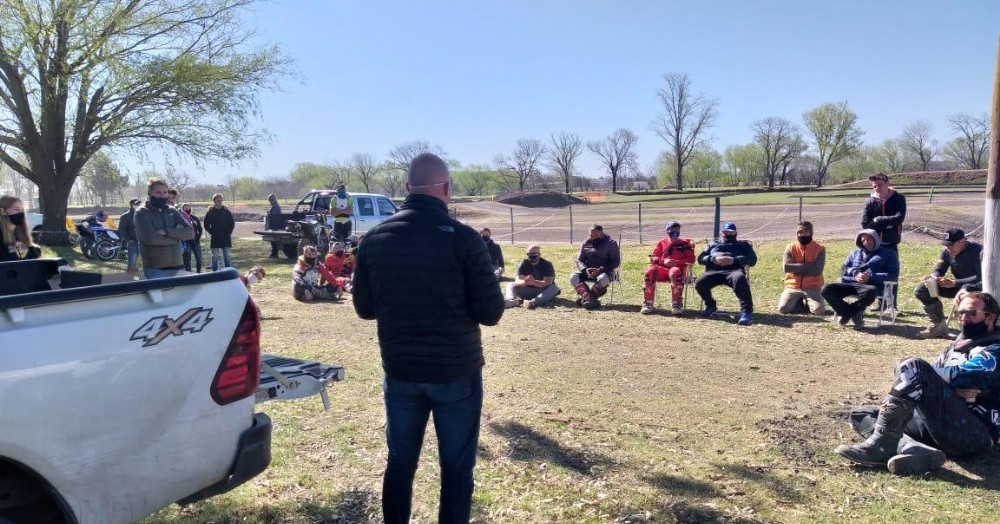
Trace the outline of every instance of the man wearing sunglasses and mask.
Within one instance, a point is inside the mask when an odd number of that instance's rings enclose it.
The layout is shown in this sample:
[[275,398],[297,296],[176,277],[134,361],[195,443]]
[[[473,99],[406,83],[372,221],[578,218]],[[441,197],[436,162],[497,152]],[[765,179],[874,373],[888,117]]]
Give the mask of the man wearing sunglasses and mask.
[[516,280],[506,287],[505,304],[507,308],[521,306],[529,309],[533,309],[550,301],[562,291],[554,284],[555,276],[555,271],[552,263],[542,258],[540,246],[533,245],[528,248],[526,259],[518,267]]
[[914,358],[905,359],[897,366],[895,382],[880,407],[857,408],[850,413],[851,425],[866,440],[859,444],[838,446],[836,453],[857,464],[888,468],[890,472],[899,475],[923,474],[941,467],[948,458],[969,458],[990,450],[997,440],[1000,428],[1000,371],[997,366],[1000,355],[1000,333],[995,330],[1000,308],[995,298],[988,293],[970,292],[960,302],[958,313],[961,332],[956,341],[947,347],[933,364]]

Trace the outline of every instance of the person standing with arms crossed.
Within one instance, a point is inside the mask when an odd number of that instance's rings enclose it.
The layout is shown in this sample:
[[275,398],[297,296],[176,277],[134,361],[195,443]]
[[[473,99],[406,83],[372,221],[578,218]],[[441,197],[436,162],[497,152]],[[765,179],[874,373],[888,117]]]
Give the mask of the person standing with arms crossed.
[[359,247],[353,285],[353,304],[360,319],[376,319],[384,374],[383,390],[386,409],[386,436],[389,460],[384,474],[382,508],[385,523],[408,523],[411,510],[412,485],[429,416],[433,415],[440,457],[441,479],[439,523],[467,523],[470,517],[477,446],[483,398],[482,369],[484,365],[480,325],[497,325],[505,308],[487,250],[478,232],[449,216],[446,207],[452,192],[447,164],[436,155],[425,153],[414,158],[407,173],[406,188],[409,194],[398,213],[366,233]]

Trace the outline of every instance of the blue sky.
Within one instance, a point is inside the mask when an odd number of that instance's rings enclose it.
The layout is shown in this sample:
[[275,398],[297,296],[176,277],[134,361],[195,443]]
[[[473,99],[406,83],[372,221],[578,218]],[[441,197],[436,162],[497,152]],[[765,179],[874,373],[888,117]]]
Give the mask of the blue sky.
[[[264,95],[260,124],[274,134],[275,143],[264,146],[259,159],[236,166],[208,165],[197,181],[221,181],[229,174],[265,176],[287,175],[298,162],[329,162],[363,151],[382,157],[396,144],[421,138],[440,144],[450,156],[464,163],[487,163],[521,138],[547,139],[551,133],[574,132],[585,140],[598,139],[623,126],[637,132],[640,164],[647,167],[666,146],[649,127],[659,110],[656,94],[665,72],[687,72],[695,89],[719,100],[719,118],[712,132],[715,147],[751,141],[750,123],[774,115],[801,122],[801,113],[822,103],[846,100],[855,112],[870,144],[899,135],[905,126],[918,118],[929,121],[942,141],[950,136],[946,116],[960,112],[980,113],[989,109],[1000,25],[1000,2],[993,0],[795,1],[791,0],[661,1],[372,1],[274,0],[258,5],[248,20],[258,28],[259,41],[277,44],[295,61],[299,76],[283,82],[283,91]],[[597,165],[586,153],[583,174],[597,176]]]

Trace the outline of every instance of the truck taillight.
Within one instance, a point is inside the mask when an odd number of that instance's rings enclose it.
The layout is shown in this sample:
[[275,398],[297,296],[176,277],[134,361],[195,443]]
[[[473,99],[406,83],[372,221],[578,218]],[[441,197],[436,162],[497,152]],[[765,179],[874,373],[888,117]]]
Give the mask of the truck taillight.
[[260,377],[260,325],[259,310],[249,297],[236,330],[213,380],[210,391],[213,399],[221,406],[243,399],[255,393]]

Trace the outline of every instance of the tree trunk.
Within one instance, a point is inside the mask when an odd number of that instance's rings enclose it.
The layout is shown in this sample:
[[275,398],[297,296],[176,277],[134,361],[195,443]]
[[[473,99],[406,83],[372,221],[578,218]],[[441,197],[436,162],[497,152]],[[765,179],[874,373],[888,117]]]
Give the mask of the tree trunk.
[[58,183],[54,179],[52,183],[40,184],[38,188],[40,203],[40,210],[43,215],[42,232],[39,236],[39,242],[48,245],[66,245],[68,241],[68,232],[66,228],[67,206],[73,183]]
[[572,176],[570,176],[565,178],[565,184],[566,192],[567,194],[571,193],[571,182]]
[[683,166],[678,156],[676,163],[675,186],[675,190],[683,190]]

